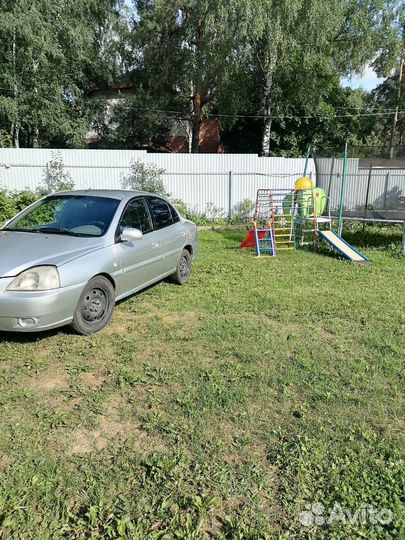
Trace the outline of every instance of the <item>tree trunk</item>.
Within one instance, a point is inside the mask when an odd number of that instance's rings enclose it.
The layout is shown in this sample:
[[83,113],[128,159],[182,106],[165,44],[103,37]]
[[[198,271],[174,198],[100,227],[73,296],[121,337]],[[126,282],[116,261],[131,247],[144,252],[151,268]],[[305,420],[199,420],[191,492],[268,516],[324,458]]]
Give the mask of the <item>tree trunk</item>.
[[13,144],[15,148],[19,148],[20,144],[19,145],[20,135],[20,128],[19,124],[15,123],[13,129]]
[[202,111],[202,96],[201,89],[197,87],[195,94],[193,98],[193,104],[192,127],[192,132],[191,153],[198,153],[201,121]]
[[400,104],[401,96],[401,89],[403,76],[404,60],[405,59],[401,59],[400,64],[398,83],[397,102],[392,125],[390,136],[389,155],[391,160],[394,156],[394,151],[395,133],[398,121]]
[[263,90],[262,105],[262,113],[264,117],[263,122],[262,137],[261,156],[269,157],[270,153],[271,136],[272,118],[272,74],[270,71],[266,76],[266,80],[265,85]]
[[39,130],[37,125],[36,124],[33,128],[32,139],[32,147],[35,148],[39,148]]
[[19,114],[19,104],[18,102],[19,98],[17,81],[16,62],[16,35],[15,28],[13,33],[12,52],[13,77],[13,95],[15,102],[16,106],[16,110],[15,119],[14,119],[12,136],[13,140],[13,144],[15,148],[19,148],[19,137],[20,133]]

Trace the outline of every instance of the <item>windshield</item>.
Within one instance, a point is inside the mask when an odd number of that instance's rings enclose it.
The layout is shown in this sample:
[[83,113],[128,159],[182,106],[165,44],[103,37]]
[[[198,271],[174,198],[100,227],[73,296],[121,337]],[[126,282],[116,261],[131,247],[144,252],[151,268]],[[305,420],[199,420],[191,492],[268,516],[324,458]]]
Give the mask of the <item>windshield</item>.
[[39,202],[36,206],[28,210],[10,222],[3,230],[56,234],[65,234],[73,236],[79,236],[98,237],[103,235],[107,230],[112,220],[120,201],[106,197],[57,195],[48,197]]

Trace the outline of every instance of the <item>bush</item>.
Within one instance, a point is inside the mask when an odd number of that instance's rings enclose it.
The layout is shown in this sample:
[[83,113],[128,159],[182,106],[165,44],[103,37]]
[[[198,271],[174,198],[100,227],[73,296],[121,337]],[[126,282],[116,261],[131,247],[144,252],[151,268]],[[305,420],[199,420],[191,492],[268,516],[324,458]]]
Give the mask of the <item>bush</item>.
[[246,223],[252,220],[252,217],[255,206],[255,203],[249,199],[244,199],[235,206],[232,213],[231,219],[231,223]]
[[0,190],[0,223],[2,224],[13,216],[16,212],[15,203],[6,190]]
[[57,152],[52,154],[52,156],[45,171],[42,181],[42,186],[37,190],[39,195],[41,196],[60,191],[66,191],[74,189],[74,182],[71,177],[69,172],[66,171],[63,162],[61,154]]
[[165,190],[164,182],[161,177],[165,170],[160,168],[153,164],[148,164],[142,163],[139,159],[131,163],[131,172],[129,177],[122,179],[121,184],[123,189],[129,189],[137,191],[144,191],[152,193],[157,193],[163,195],[168,195]]
[[16,213],[21,211],[25,208],[33,203],[38,200],[39,196],[36,194],[30,191],[25,190],[25,191],[20,192],[13,195],[14,204],[16,212]]
[[4,189],[0,189],[0,225],[3,225],[3,223],[11,218],[16,214],[37,200],[39,196],[32,192],[26,190],[21,192],[17,192],[11,193]]
[[180,199],[176,199],[170,198],[171,203],[175,206],[178,211],[182,216],[186,217],[188,213],[188,208],[186,203]]

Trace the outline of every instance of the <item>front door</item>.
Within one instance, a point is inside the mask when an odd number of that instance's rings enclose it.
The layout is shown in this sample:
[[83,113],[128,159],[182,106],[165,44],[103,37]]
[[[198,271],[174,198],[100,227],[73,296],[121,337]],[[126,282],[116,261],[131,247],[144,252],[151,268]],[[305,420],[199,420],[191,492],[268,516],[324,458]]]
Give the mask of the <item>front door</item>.
[[143,234],[143,239],[130,242],[121,242],[119,245],[121,266],[122,272],[119,279],[117,279],[117,296],[139,289],[157,280],[159,276],[163,274],[162,265],[161,240],[159,231],[153,230],[151,219],[144,197],[136,197],[129,202],[124,211],[119,226],[121,232],[123,228],[129,227],[141,230]]
[[182,250],[185,244],[186,236],[184,225],[174,207],[162,198],[155,196],[148,196],[147,200],[154,225],[154,228],[160,232],[160,240],[161,244],[163,261],[162,262],[165,272],[174,271],[179,261]]

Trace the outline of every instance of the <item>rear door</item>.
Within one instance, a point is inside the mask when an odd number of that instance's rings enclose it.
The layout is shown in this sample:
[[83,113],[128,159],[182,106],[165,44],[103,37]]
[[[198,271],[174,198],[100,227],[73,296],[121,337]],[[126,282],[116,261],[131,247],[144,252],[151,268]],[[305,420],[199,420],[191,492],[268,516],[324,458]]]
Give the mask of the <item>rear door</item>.
[[163,273],[160,235],[160,231],[154,230],[149,210],[144,197],[134,197],[127,205],[123,213],[120,221],[118,233],[121,233],[123,229],[127,227],[136,228],[142,231],[143,239],[131,242],[121,242],[119,245],[122,274],[117,286],[117,296],[118,296],[142,287],[157,280]]
[[174,207],[165,200],[157,196],[146,197],[155,230],[159,231],[160,235],[162,258],[162,262],[165,272],[174,271],[180,258],[180,255],[185,244],[186,235],[184,225]]

